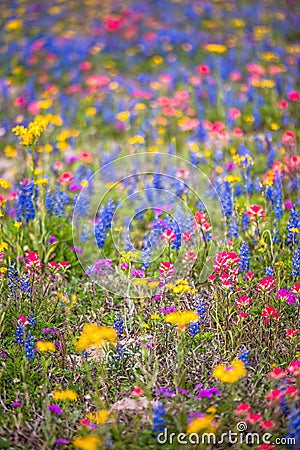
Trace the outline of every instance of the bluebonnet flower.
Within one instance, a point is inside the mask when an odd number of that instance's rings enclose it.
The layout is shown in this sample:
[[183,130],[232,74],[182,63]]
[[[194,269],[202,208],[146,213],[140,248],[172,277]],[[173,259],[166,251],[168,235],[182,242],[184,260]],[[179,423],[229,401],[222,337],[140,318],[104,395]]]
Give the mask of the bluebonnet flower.
[[49,191],[46,192],[46,196],[45,201],[46,208],[50,215],[58,217],[62,217],[65,213],[65,209],[66,205],[68,205],[70,201],[70,198],[67,193],[57,188],[54,192],[53,194]]
[[20,222],[24,221],[27,223],[35,218],[35,211],[33,202],[34,198],[34,182],[31,180],[21,182],[18,193],[18,198],[16,201],[16,220]]
[[290,215],[286,230],[287,230],[286,245],[290,247],[294,246],[293,245],[298,243],[297,234],[299,233],[295,230],[300,230],[300,222],[299,215],[296,209],[292,208],[294,209],[291,209]]
[[273,266],[267,266],[265,272],[265,276],[268,277],[268,276],[273,277],[274,275],[274,271],[272,267]]
[[188,331],[193,337],[194,337],[201,332],[201,327],[205,322],[206,307],[203,299],[200,299],[197,304],[196,308],[196,312],[200,319],[199,321],[193,322],[190,325]]
[[151,244],[149,236],[146,236],[144,240],[144,243],[142,251],[142,270],[146,270],[151,264],[151,258],[150,260],[151,254]]
[[300,439],[300,411],[297,406],[296,403],[290,412],[288,418],[288,433],[286,437],[289,438],[294,438],[296,442],[296,448],[299,448],[298,443],[299,445]]
[[31,326],[36,326],[36,318],[33,312],[31,312],[28,317],[27,320],[28,324],[33,325]]
[[250,223],[250,220],[247,214],[246,215],[246,211],[244,211],[242,215],[241,222],[241,227],[242,231],[246,231],[249,227]]
[[238,359],[242,361],[245,365],[246,367],[249,366],[249,359],[248,361],[250,350],[244,350],[240,355]]
[[23,300],[28,300],[30,299],[31,287],[30,277],[25,274],[20,278],[20,290],[23,295]]
[[240,273],[244,273],[249,272],[250,268],[250,253],[249,246],[247,242],[243,241],[241,245],[240,252],[240,256],[239,254],[240,259],[239,268]]
[[300,248],[298,247],[294,252],[292,262],[292,276],[300,276]]
[[32,360],[34,360],[34,350],[35,344],[34,339],[30,331],[30,330],[27,332],[25,344],[26,357]]
[[8,280],[9,292],[9,297],[15,297],[18,291],[19,283],[20,280],[19,279],[18,272],[16,268],[16,263],[12,263],[14,264],[9,265],[8,270]]
[[21,343],[19,344],[23,345],[25,344],[24,337],[24,324],[22,322],[18,322],[20,323],[17,323],[15,333],[16,338],[14,342],[17,343]]
[[158,404],[154,406],[153,411],[153,426],[152,430],[155,435],[156,435],[160,432],[164,431],[165,427],[167,423],[166,418],[166,412],[165,407],[160,401]]
[[113,327],[116,331],[119,339],[120,339],[123,337],[124,333],[124,321],[119,311],[115,316]]
[[115,205],[111,199],[109,199],[105,207],[101,207],[98,213],[97,220],[95,224],[95,234],[96,242],[99,248],[103,248],[105,244],[105,241],[107,237],[108,231],[111,227],[111,225],[115,209]]

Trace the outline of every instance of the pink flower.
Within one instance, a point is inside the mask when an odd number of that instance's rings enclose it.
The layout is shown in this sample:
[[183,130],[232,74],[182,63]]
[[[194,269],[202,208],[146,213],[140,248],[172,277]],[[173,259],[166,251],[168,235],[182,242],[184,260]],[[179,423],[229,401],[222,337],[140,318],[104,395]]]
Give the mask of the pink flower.
[[267,292],[269,293],[276,288],[276,283],[277,283],[275,278],[268,276],[259,281],[259,282],[256,288],[257,290],[257,291],[265,293]]
[[269,323],[271,319],[279,319],[279,318],[281,315],[275,307],[271,306],[266,306],[262,314],[262,317],[264,317],[264,323]]
[[267,444],[263,444],[258,447],[257,446],[257,450],[275,450],[276,448],[276,446],[271,444],[265,443]]
[[279,380],[286,377],[286,373],[280,368],[274,368],[273,371],[268,374],[268,376],[270,379]]
[[287,369],[287,372],[291,374],[295,377],[299,377],[300,375],[300,360],[296,360],[296,361],[291,362]]
[[262,418],[262,415],[260,414],[250,413],[247,417],[246,421],[251,424],[254,424],[258,422],[261,422]]
[[289,386],[285,391],[284,393],[286,395],[284,396],[297,397],[298,393],[298,390],[296,386]]
[[282,391],[279,389],[274,389],[276,390],[272,390],[266,397],[267,402],[268,401],[270,406],[273,405],[281,400],[284,395]]
[[287,98],[292,102],[296,102],[300,101],[300,93],[297,91],[291,91],[287,93]]
[[193,236],[191,232],[183,232],[182,234],[182,238],[184,242],[191,242],[193,238]]
[[174,271],[175,267],[169,262],[162,262],[159,267],[159,270],[161,274],[172,274]]
[[265,420],[264,422],[260,423],[261,428],[263,428],[265,430],[271,429],[275,427],[276,425],[275,423],[269,420]]
[[201,75],[208,75],[210,72],[210,67],[206,65],[198,65],[196,68],[197,72]]
[[286,337],[293,337],[299,335],[300,335],[300,329],[290,329],[286,331]]
[[40,271],[42,269],[42,265],[38,254],[37,252],[28,252],[26,255],[26,257],[24,259],[27,271],[32,272],[36,270]]
[[251,412],[251,408],[249,404],[245,403],[247,404],[241,404],[236,408],[235,413],[238,415],[246,415]]
[[266,213],[266,211],[262,209],[263,208],[259,205],[252,205],[249,210],[249,211],[246,212],[246,215],[250,217],[250,222],[255,221],[264,217],[265,217]]
[[296,138],[295,134],[291,131],[290,132],[289,130],[285,132],[282,137],[282,143],[285,145],[289,145],[293,146],[296,145]]
[[72,182],[73,180],[73,176],[71,172],[65,172],[59,177],[58,181],[63,185],[66,185]]
[[192,251],[190,252],[186,252],[183,256],[183,262],[187,263],[188,262],[193,262],[197,259],[197,255]]
[[235,303],[235,307],[247,307],[251,305],[252,304],[252,300],[246,295],[245,295],[238,298]]
[[291,288],[291,292],[295,293],[296,294],[300,294],[300,283],[295,283]]
[[143,390],[139,387],[135,387],[131,392],[131,395],[136,396],[141,396],[143,394]]
[[176,239],[176,235],[174,231],[171,229],[167,229],[162,233],[161,238],[164,242],[169,244]]

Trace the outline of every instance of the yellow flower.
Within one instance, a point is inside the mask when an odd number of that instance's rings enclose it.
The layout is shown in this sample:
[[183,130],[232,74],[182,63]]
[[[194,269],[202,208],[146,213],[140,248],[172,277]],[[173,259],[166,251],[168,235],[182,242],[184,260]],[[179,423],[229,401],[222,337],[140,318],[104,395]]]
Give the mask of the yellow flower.
[[89,413],[87,414],[87,418],[93,422],[98,424],[99,425],[105,424],[109,416],[109,412],[103,409],[104,410],[98,410],[95,414],[91,413]]
[[48,182],[49,180],[45,178],[39,178],[35,180],[34,183],[36,185],[43,185],[48,184]]
[[38,351],[42,352],[46,352],[51,351],[49,352],[54,352],[56,351],[56,347],[55,347],[54,343],[47,341],[48,342],[37,341],[36,346],[38,350]]
[[153,314],[150,316],[152,320],[157,320],[161,317],[157,314]]
[[129,144],[131,145],[138,144],[143,144],[145,141],[144,137],[139,135],[137,135],[133,137],[129,140]]
[[99,436],[94,435],[90,435],[88,436],[78,436],[73,440],[73,444],[77,449],[86,450],[96,450],[100,448],[102,441]]
[[289,231],[293,233],[298,233],[299,232],[298,228],[290,228],[290,230]]
[[22,222],[15,222],[14,224],[14,228],[15,226],[18,230],[22,224]]
[[75,391],[71,390],[64,390],[58,391],[60,390],[55,390],[53,393],[53,400],[62,401],[76,401],[78,397],[78,395]]
[[88,116],[92,116],[96,115],[97,111],[98,110],[94,107],[89,107],[86,112],[87,117]]
[[225,177],[225,179],[224,180],[230,183],[233,183],[241,181],[241,178],[238,176],[228,175],[230,176]]
[[76,348],[79,350],[85,350],[90,348],[94,346],[98,347],[104,346],[108,342],[116,342],[117,338],[117,334],[113,327],[106,327],[100,326],[96,323],[84,324],[83,330],[76,344]]
[[18,19],[13,19],[6,23],[5,27],[7,31],[14,31],[18,30],[22,28],[22,21]]
[[0,187],[6,189],[10,189],[12,185],[9,181],[2,179],[0,179]]
[[189,434],[198,433],[205,430],[213,433],[216,429],[217,427],[213,425],[213,423],[215,419],[214,415],[207,414],[202,417],[194,419],[188,426],[187,429],[187,433]]
[[12,129],[13,133],[20,138],[21,145],[27,146],[31,145],[36,144],[39,138],[48,125],[48,120],[44,117],[40,116],[35,118],[33,122],[30,122],[27,128],[23,126],[17,126]]
[[213,371],[213,376],[223,382],[228,383],[234,383],[246,375],[247,371],[246,373],[245,364],[240,360],[234,360],[230,365],[226,367],[226,366],[221,364],[215,367]]
[[153,65],[159,65],[163,62],[163,58],[161,56],[157,55],[156,55],[152,57],[150,61],[150,64]]
[[225,45],[219,44],[207,44],[205,47],[206,50],[210,52],[215,53],[221,54],[227,51],[227,47]]
[[192,311],[178,311],[167,314],[164,319],[166,323],[176,324],[180,327],[183,327],[191,322],[194,322],[199,320],[200,319],[196,312]]
[[12,158],[16,157],[17,153],[17,151],[13,146],[9,145],[5,146],[4,150],[7,158]]
[[0,244],[0,252],[4,252],[3,251],[8,249],[8,244],[6,242],[2,241]]
[[7,271],[7,267],[1,267],[0,269],[0,273],[6,273]]
[[124,111],[119,113],[116,115],[116,118],[122,122],[125,122],[130,116],[130,112],[128,111]]

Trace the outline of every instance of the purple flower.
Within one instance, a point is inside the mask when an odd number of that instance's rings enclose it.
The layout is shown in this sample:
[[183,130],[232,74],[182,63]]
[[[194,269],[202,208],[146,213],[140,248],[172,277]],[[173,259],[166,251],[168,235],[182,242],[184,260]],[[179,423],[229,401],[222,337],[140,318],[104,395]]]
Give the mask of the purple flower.
[[159,311],[161,312],[159,313],[166,314],[166,315],[172,312],[178,311],[177,310],[177,308],[173,306],[169,306],[171,307],[168,307]]
[[177,390],[178,393],[186,395],[189,393],[189,390],[183,389],[179,387]]
[[144,278],[145,276],[145,274],[143,270],[140,270],[134,269],[131,271],[131,275],[134,277]]
[[81,254],[83,253],[83,249],[82,249],[75,247],[71,247],[70,250],[75,252]]
[[61,415],[63,412],[61,408],[57,405],[56,404],[52,404],[48,406],[48,410],[52,413],[57,415]]
[[57,240],[55,236],[50,236],[47,242],[48,245],[53,243],[57,242]]
[[66,439],[58,439],[54,442],[57,444],[69,444],[70,442],[70,440]]
[[222,395],[219,391],[218,388],[210,388],[208,389],[204,389],[200,390],[197,397],[195,398],[199,399],[203,398],[203,397],[211,399],[213,395],[217,395],[221,396]]
[[176,394],[175,393],[168,390],[168,389],[164,387],[162,388],[161,388],[156,391],[157,395],[164,395],[166,397],[172,397]]
[[17,402],[14,402],[13,401],[12,406],[16,408],[17,407],[23,407],[23,404],[21,402],[15,401]]
[[44,333],[51,333],[55,334],[58,332],[55,330],[50,328],[46,328],[41,331]]

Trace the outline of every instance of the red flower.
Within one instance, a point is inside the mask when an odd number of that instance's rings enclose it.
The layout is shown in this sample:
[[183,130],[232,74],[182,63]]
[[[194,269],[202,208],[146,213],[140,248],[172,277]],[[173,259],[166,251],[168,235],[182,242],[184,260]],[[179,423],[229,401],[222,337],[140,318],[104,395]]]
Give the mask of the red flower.
[[297,397],[298,393],[298,390],[296,386],[289,386],[285,391],[285,393],[284,391],[285,396]]
[[192,233],[190,232],[184,232],[183,231],[182,236],[184,242],[188,242],[192,241],[193,237]]
[[300,375],[300,360],[296,360],[296,361],[291,362],[287,369],[287,372],[291,374],[295,377],[299,377]]
[[244,415],[244,414],[246,415],[251,412],[251,408],[249,404],[241,404],[236,408],[235,413],[238,415]]
[[297,329],[289,329],[291,330],[287,330],[286,333],[286,337],[292,337],[296,336],[300,334],[300,330],[299,329],[295,330]]
[[300,293],[300,283],[295,283],[291,288],[291,292],[296,293],[296,294]]
[[73,176],[71,172],[64,172],[59,178],[58,180],[61,184],[66,185],[72,182],[74,177]]
[[279,380],[286,377],[286,373],[280,368],[274,368],[273,371],[268,374],[268,377],[271,379]]
[[278,312],[278,310],[272,306],[266,306],[262,314],[262,317],[265,317],[264,322],[265,323],[269,323],[271,319],[280,319],[278,318],[282,315]]
[[300,93],[297,91],[292,91],[288,92],[287,96],[288,100],[290,100],[292,102],[296,102],[300,101]]
[[276,446],[271,444],[265,443],[267,444],[260,445],[258,448],[257,446],[257,450],[272,450],[276,449]]
[[246,307],[251,305],[252,304],[252,300],[246,295],[239,297],[236,301],[234,306],[237,307]]
[[265,430],[271,429],[275,427],[276,425],[275,423],[269,420],[265,420],[264,422],[260,423],[260,426]]
[[38,254],[37,252],[28,252],[24,260],[25,261],[26,269],[27,270],[31,272],[35,270],[41,271],[40,270],[42,269],[42,265]]
[[276,390],[272,390],[266,397],[267,402],[268,401],[270,405],[273,405],[275,403],[280,401],[284,395],[282,391],[279,389],[274,389]]
[[286,145],[290,145],[294,146],[296,143],[296,138],[295,134],[291,131],[287,131],[283,134],[282,139],[282,143]]
[[249,211],[246,212],[246,215],[250,217],[250,222],[255,221],[264,217],[265,217],[266,213],[266,211],[262,209],[263,208],[259,205],[252,205],[249,210]]
[[174,272],[174,266],[169,262],[162,262],[160,265],[159,270],[161,274],[170,274]]
[[167,229],[162,233],[161,238],[164,242],[169,244],[176,239],[176,235],[174,231],[171,229]]
[[253,413],[247,416],[246,421],[251,424],[255,424],[257,422],[261,422],[262,418],[261,414],[257,414]]
[[259,282],[256,288],[259,292],[263,292],[263,293],[267,292],[269,293],[273,290],[275,289],[277,281],[272,277],[268,276],[259,281]]
[[210,67],[206,65],[198,65],[196,68],[197,72],[201,75],[208,75],[210,72]]

